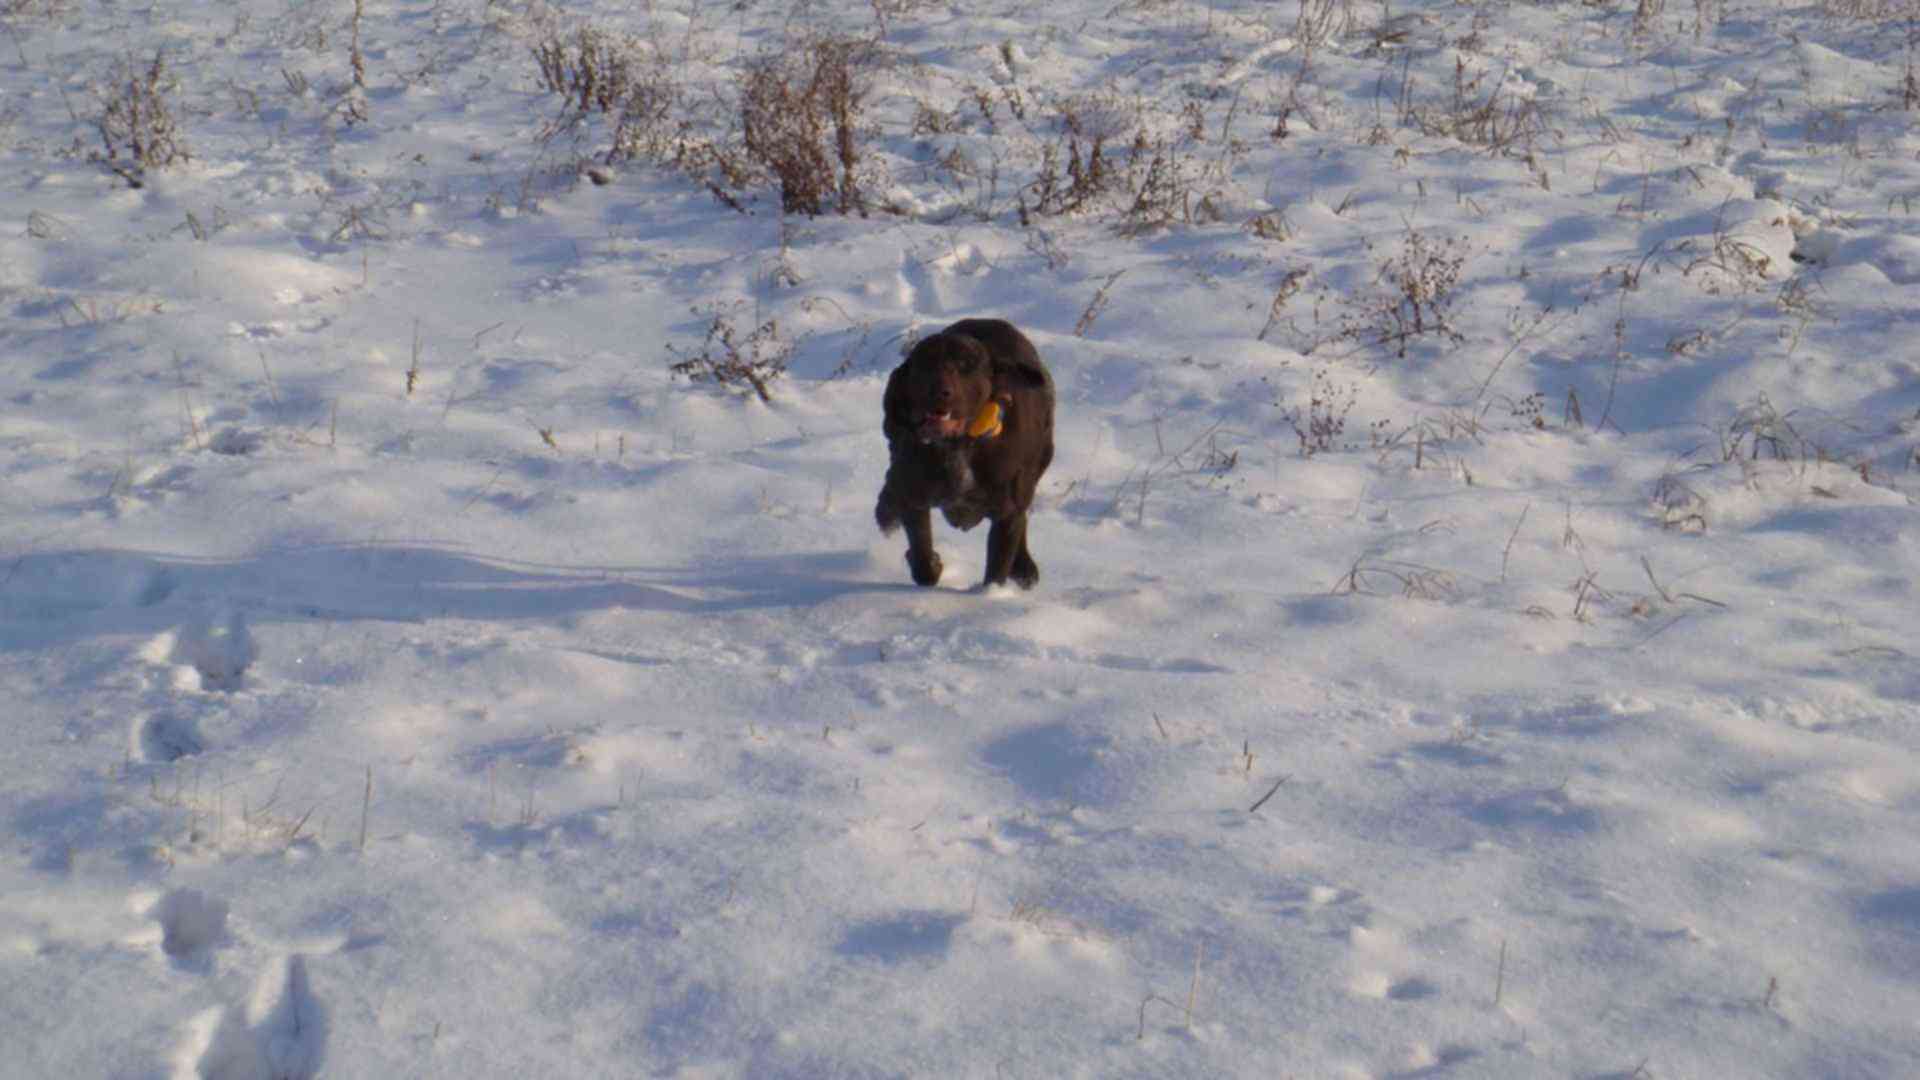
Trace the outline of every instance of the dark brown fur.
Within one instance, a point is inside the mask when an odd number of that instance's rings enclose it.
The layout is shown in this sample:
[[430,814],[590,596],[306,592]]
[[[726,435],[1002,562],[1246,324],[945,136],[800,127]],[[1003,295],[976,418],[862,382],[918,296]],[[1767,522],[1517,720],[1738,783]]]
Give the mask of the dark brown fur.
[[[963,531],[990,519],[984,584],[1002,584],[1009,580],[1030,589],[1040,577],[1027,545],[1027,518],[1038,482],[1053,458],[1053,381],[1031,342],[1007,321],[969,318],[919,342],[889,379],[884,398],[884,429],[890,448],[890,465],[876,505],[876,521],[885,535],[904,524],[909,544],[906,558],[915,584],[931,587],[940,579],[943,563],[933,547],[930,511],[937,507],[950,524]],[[1003,428],[998,435],[971,437],[963,430],[990,400],[1000,403]]]

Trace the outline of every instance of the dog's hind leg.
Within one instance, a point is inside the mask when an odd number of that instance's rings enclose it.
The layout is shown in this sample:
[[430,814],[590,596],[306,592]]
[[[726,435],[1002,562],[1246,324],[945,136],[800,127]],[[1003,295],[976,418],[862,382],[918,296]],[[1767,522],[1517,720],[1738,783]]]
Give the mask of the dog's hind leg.
[[1012,516],[993,520],[988,537],[986,571],[984,581],[986,585],[1004,584],[1010,578],[1023,588],[1030,588],[1038,581],[1038,570],[1026,548],[1027,514],[1023,511]]
[[1011,564],[1010,573],[1011,579],[1024,589],[1031,589],[1037,584],[1040,575],[1037,565],[1031,556],[1027,545],[1026,528],[1026,517],[1023,513],[1020,522],[1018,547]]

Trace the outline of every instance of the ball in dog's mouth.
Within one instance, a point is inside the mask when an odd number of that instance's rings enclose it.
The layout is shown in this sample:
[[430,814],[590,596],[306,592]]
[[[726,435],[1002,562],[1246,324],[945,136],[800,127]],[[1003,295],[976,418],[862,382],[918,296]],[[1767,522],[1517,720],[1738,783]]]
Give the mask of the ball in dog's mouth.
[[925,415],[920,423],[919,432],[922,441],[955,438],[963,435],[973,438],[989,438],[999,435],[1003,428],[1003,412],[996,402],[989,401],[969,420],[964,420],[949,410]]
[[1001,408],[997,402],[989,401],[976,415],[966,429],[966,434],[971,437],[980,438],[989,438],[999,435],[1003,429]]

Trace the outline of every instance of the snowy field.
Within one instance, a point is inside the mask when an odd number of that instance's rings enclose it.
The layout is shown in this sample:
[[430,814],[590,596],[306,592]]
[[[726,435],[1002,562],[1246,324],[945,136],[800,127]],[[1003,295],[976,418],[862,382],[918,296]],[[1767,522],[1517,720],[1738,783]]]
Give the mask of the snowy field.
[[[1556,2],[1072,0],[1046,5],[886,0],[232,3],[0,0],[0,1046],[5,1078],[766,1077],[1917,1077],[1920,1070],[1920,16],[1913,0]],[[871,515],[886,462],[880,391],[905,347],[953,319],[1004,316],[1034,339],[1060,385],[1058,452],[1030,526],[1038,588],[979,590],[985,534],[936,527],[947,577],[921,590]]]

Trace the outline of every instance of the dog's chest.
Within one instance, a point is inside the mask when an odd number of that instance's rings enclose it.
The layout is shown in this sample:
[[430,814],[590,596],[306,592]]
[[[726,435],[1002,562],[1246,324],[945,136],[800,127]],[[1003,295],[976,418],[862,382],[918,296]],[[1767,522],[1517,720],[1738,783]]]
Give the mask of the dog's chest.
[[988,516],[990,500],[986,489],[979,483],[967,454],[956,451],[949,451],[938,455],[932,471],[936,479],[934,490],[937,495],[935,502],[950,525],[963,530],[970,529]]

